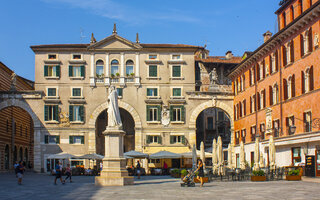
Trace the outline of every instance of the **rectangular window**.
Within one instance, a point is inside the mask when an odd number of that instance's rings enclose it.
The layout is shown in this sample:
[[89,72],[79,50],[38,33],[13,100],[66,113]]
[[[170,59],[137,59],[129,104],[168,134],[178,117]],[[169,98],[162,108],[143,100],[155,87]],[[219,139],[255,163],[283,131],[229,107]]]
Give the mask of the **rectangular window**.
[[58,121],[58,105],[45,105],[44,108],[44,115],[45,121]]
[[97,66],[96,67],[96,75],[99,79],[100,77],[101,76],[105,73],[103,73],[104,67],[105,66],[99,65]]
[[157,97],[158,95],[158,89],[156,88],[147,88],[147,96],[150,97]]
[[154,60],[157,59],[157,55],[155,54],[150,54],[149,57],[150,60]]
[[294,133],[294,128],[291,127],[294,127],[295,122],[294,121],[294,116],[289,116],[291,117],[287,117],[286,120],[287,131],[289,135],[293,135]]
[[69,136],[69,144],[84,144],[84,136]]
[[69,108],[69,120],[75,122],[84,122],[84,106],[82,105],[70,105]]
[[47,77],[60,77],[60,67],[59,65],[55,66],[51,66],[45,65],[44,68],[44,76]]
[[69,66],[69,77],[73,77],[77,78],[78,77],[84,77],[85,75],[85,67],[83,66]]
[[126,66],[126,75],[129,76],[133,75],[134,73],[133,66]]
[[312,116],[310,110],[309,112],[305,112],[304,115],[304,131],[307,132],[311,132],[312,130],[312,126],[311,124],[312,120]]
[[48,88],[48,91],[47,96],[54,97],[58,96],[57,95],[56,89],[57,90],[58,89],[54,88]]
[[170,115],[171,121],[176,122],[181,122],[185,120],[185,110],[184,106],[170,106]]
[[175,136],[170,136],[170,144],[175,144],[179,143],[184,144],[185,140],[185,137],[182,135],[178,135],[180,136],[177,135]]
[[111,75],[114,75],[115,76],[119,73],[118,66],[111,66]]
[[154,143],[152,144],[158,143],[156,144],[161,144],[162,140],[161,142],[162,139],[161,136],[157,135],[147,135],[147,142],[146,140],[147,144],[151,144]]
[[256,131],[256,126],[252,126],[251,129],[251,140],[252,142],[255,141]]
[[81,97],[82,96],[81,92],[81,88],[72,88],[72,96],[75,97]]
[[178,60],[181,59],[181,55],[179,54],[174,54],[173,56],[172,54],[172,59],[174,60]]
[[151,122],[160,121],[161,119],[161,106],[155,106],[147,105],[147,121]]
[[273,127],[273,133],[274,137],[279,137],[279,131],[280,123],[279,119],[275,120],[274,120],[272,125]]
[[123,88],[117,88],[117,93],[119,97],[122,97],[123,95]]
[[173,96],[181,96],[181,88],[173,88],[172,90]]
[[157,66],[156,65],[153,65],[149,66],[149,77],[157,77],[158,76],[157,73]]
[[48,54],[48,58],[49,60],[53,60],[57,59],[57,55],[55,54]]
[[76,60],[80,60],[81,58],[81,54],[73,54],[72,57],[72,59]]
[[172,66],[172,77],[181,77],[181,66]]
[[301,148],[299,147],[294,147],[296,148],[292,148],[292,163],[294,166],[298,166],[301,162]]
[[207,129],[209,130],[213,130],[213,117],[208,117],[207,120]]
[[84,161],[75,160],[71,160],[71,168],[82,167],[84,167]]
[[45,135],[45,144],[59,144],[60,142],[60,136]]

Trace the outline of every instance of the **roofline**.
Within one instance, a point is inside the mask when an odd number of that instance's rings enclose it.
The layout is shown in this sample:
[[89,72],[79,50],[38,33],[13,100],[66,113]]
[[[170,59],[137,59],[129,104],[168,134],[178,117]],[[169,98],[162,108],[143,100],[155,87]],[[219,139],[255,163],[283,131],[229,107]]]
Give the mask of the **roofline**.
[[278,14],[284,9],[291,3],[296,0],[287,0],[287,2],[286,2],[282,5],[281,5],[279,9],[275,11],[275,14]]

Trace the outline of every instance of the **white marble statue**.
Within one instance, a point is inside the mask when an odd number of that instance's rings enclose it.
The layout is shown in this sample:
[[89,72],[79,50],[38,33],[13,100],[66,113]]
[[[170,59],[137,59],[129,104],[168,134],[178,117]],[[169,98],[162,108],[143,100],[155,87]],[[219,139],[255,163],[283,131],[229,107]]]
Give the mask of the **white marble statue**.
[[115,127],[122,128],[122,123],[121,119],[120,114],[118,103],[118,97],[117,92],[114,86],[111,86],[108,98],[109,102],[108,111],[108,127]]
[[217,84],[218,80],[218,75],[216,71],[216,68],[212,68],[214,69],[209,73],[210,83],[210,85],[214,85]]

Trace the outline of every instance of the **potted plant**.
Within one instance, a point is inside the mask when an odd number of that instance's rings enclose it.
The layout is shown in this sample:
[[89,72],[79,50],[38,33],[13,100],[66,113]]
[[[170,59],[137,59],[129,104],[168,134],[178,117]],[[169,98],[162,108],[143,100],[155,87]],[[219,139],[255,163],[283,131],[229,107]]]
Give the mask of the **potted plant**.
[[299,169],[294,169],[296,170],[290,170],[286,176],[286,180],[291,181],[300,181],[301,179],[301,174]]
[[114,78],[116,76],[113,74],[111,74],[111,77]]
[[251,181],[266,181],[266,179],[265,172],[262,170],[257,170],[252,172]]
[[175,178],[179,178],[180,176],[180,170],[178,169],[172,169],[171,172],[171,176]]
[[180,171],[181,175],[182,180],[188,173],[189,172],[185,169],[183,169]]
[[116,73],[116,76],[119,77],[121,75],[118,73]]
[[133,73],[131,73],[130,76],[133,77],[136,75]]

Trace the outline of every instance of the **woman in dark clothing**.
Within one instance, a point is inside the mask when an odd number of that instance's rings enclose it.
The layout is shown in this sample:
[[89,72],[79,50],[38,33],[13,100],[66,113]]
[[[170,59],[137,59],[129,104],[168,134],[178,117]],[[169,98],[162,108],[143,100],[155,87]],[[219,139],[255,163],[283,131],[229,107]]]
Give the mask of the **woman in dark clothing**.
[[201,159],[199,159],[198,162],[198,168],[197,168],[199,179],[200,177],[200,183],[201,183],[200,187],[203,187],[203,182],[204,184],[203,178],[204,176],[203,163]]

